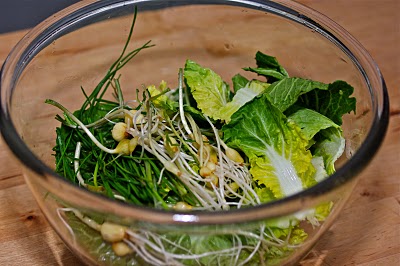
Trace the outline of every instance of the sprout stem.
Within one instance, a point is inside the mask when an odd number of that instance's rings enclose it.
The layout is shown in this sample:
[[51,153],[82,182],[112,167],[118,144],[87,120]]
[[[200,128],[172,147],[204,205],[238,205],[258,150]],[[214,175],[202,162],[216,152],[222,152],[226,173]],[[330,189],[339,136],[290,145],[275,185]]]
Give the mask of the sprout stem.
[[180,117],[183,125],[188,135],[192,135],[192,132],[189,127],[185,118],[185,115],[183,107],[184,107],[183,100],[183,71],[181,67],[179,70],[178,80],[179,86],[179,107]]
[[76,148],[75,151],[74,164],[74,168],[76,175],[77,178],[79,182],[79,185],[86,187],[86,185],[84,181],[80,172],[79,166],[79,162],[81,147],[81,142],[77,142]]
[[78,124],[81,128],[88,136],[93,142],[96,146],[97,146],[102,150],[108,153],[113,154],[117,153],[117,152],[114,148],[113,150],[106,147],[99,142],[93,135],[86,126],[67,109],[64,106],[57,102],[53,100],[49,99],[48,98],[45,102],[59,108],[60,109],[70,117],[74,122]]

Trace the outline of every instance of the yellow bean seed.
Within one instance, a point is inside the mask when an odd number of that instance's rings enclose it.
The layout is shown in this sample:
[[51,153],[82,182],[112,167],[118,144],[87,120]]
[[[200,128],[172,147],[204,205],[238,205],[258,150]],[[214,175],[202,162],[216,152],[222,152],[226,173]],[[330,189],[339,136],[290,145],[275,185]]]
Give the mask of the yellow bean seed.
[[128,124],[128,122],[131,126],[133,122],[133,118],[134,114],[138,111],[136,110],[130,110],[129,112],[130,114],[125,113],[125,123]]
[[127,137],[126,128],[127,130],[127,125],[125,123],[121,122],[117,123],[116,123],[111,131],[113,139],[119,142],[120,141],[123,139],[125,139]]
[[105,241],[112,242],[117,242],[122,241],[125,236],[126,231],[126,227],[119,225],[107,222],[106,222],[101,225],[101,229],[100,231],[102,236]]
[[213,186],[218,186],[219,182],[219,180],[218,176],[214,175],[216,174],[212,174],[208,177],[206,178],[210,180],[206,182],[206,187],[211,188],[213,188]]
[[129,246],[129,245],[124,242],[117,242],[112,244],[112,248],[114,252],[116,255],[121,257],[133,253],[133,251]]
[[97,186],[87,185],[86,187],[89,191],[102,193],[103,191],[104,193],[105,189],[103,186]]
[[125,123],[128,124],[128,121],[132,126],[134,123],[138,126],[145,122],[145,118],[141,113],[136,115],[137,111],[138,110],[130,110],[129,112],[132,114],[125,114]]
[[212,173],[212,172],[208,167],[204,166],[202,167],[201,167],[200,171],[200,175],[203,177],[207,177],[211,175]]
[[227,157],[233,161],[239,163],[244,163],[244,159],[241,156],[237,151],[233,149],[228,147],[225,151]]
[[206,167],[212,171],[213,173],[216,169],[216,164],[211,161],[209,161],[206,163]]
[[174,154],[179,151],[179,147],[177,142],[176,139],[170,136],[166,137],[164,137],[164,146],[167,150],[167,151],[172,153],[173,154]]
[[130,140],[128,139],[122,139],[118,144],[116,148],[115,149],[115,153],[119,154],[128,155],[130,154],[130,147],[129,149]]
[[210,155],[210,161],[214,163],[215,164],[219,163],[218,162],[218,158],[216,152],[213,150]]
[[216,164],[218,163],[218,159],[217,154],[213,147],[211,145],[207,144],[205,144],[203,150],[203,155],[205,159],[208,155],[209,157],[209,161],[214,162],[212,163]]
[[229,184],[229,186],[232,190],[232,191],[236,192],[239,188],[239,185],[235,182],[233,182]]
[[181,211],[191,210],[192,208],[192,206],[185,202],[177,202],[174,206],[173,208],[176,210]]

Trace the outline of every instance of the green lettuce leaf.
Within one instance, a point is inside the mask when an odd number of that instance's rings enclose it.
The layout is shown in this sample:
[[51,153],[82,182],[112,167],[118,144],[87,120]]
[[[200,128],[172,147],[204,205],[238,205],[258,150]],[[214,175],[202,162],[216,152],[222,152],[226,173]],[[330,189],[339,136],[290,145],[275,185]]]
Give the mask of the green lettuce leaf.
[[314,175],[314,179],[318,182],[320,182],[325,179],[328,175],[327,170],[326,172],[324,160],[322,156],[314,156],[311,161],[316,171]]
[[231,116],[244,105],[252,100],[267,89],[270,84],[256,80],[253,80],[244,87],[237,91],[233,98],[231,102],[229,102],[224,106],[219,109],[214,115],[217,119],[223,120],[227,123],[229,123]]
[[320,132],[321,141],[317,141],[313,146],[315,156],[320,156],[323,158],[326,171],[328,175],[332,175],[335,171],[335,167],[334,164],[339,157],[343,154],[345,147],[345,140],[343,136],[342,130],[339,128],[332,128],[327,129]]
[[187,85],[190,89],[193,97],[196,100],[197,106],[204,114],[214,119],[218,119],[215,115],[219,109],[227,104],[229,100],[230,95],[230,91],[228,85],[224,82],[220,76],[210,69],[202,67],[194,61],[188,60],[186,62],[184,71],[185,81]]
[[[347,113],[354,112],[356,111],[356,100],[354,97],[350,97],[354,90],[353,87],[344,81],[335,81],[329,85],[327,90],[322,89],[318,90],[313,90],[305,94],[300,96],[296,104],[297,105],[311,109],[312,109],[325,116],[332,120],[332,121],[338,125],[342,125],[342,116]],[[270,90],[272,86],[271,84]]]
[[308,235],[302,228],[298,227],[292,230],[290,240],[289,238],[289,243],[293,245],[298,245],[302,243],[307,239]]
[[268,251],[266,255],[266,260],[268,261],[268,265],[281,265],[284,260],[295,250],[294,245],[299,245],[305,241],[308,237],[308,235],[303,229],[298,226],[294,226],[296,227],[281,229],[283,228],[273,227],[268,230],[271,234],[277,238],[281,239],[282,241],[286,241],[289,235],[288,244],[292,245],[289,247],[288,245],[276,246],[269,246]]
[[221,78],[211,70],[206,68],[203,68],[195,62],[188,60],[185,67],[185,76],[186,82],[190,89],[194,99],[196,100],[197,106],[204,114],[216,120],[222,120],[228,123],[232,114],[236,112],[239,108],[266,90],[270,84],[256,80],[251,81],[244,84],[244,82],[248,80],[238,74],[233,78],[234,82],[234,86],[238,89],[231,101],[228,87]]
[[[314,158],[313,158],[312,162],[316,171],[315,180],[320,181],[327,176],[332,174],[335,172],[334,163],[340,157],[344,151],[345,145],[345,140],[341,128],[331,120],[325,116],[313,110],[303,108],[298,110],[287,118],[299,126],[303,135],[306,139],[311,140],[310,146],[313,151]],[[323,159],[323,166],[321,163],[319,157]]]
[[256,186],[254,189],[254,190],[258,196],[261,202],[268,202],[276,199],[272,190],[265,186],[259,187],[261,186]]
[[235,93],[239,90],[245,87],[249,82],[249,80],[241,75],[240,74],[236,74],[232,79],[233,87]]
[[271,82],[289,77],[288,73],[287,72],[279,63],[276,59],[276,58],[265,54],[259,51],[258,51],[255,58],[257,64],[257,68],[254,68],[250,67],[244,68],[244,70],[253,72],[258,74],[267,78],[269,82]]
[[150,94],[150,96],[154,98],[153,103],[156,107],[166,111],[176,111],[178,107],[178,103],[174,100],[169,97],[168,98],[167,92],[169,92],[170,91],[165,81],[162,81],[157,89],[155,85],[151,85],[147,87],[147,89]]
[[[237,234],[228,233],[216,234],[198,234],[184,235],[175,233],[171,233],[164,236],[169,242],[165,241],[164,247],[168,251],[177,254],[182,254],[184,256],[189,254],[194,256],[198,255],[198,259],[181,259],[182,265],[215,265],[215,261],[218,260],[218,265],[224,265],[228,266],[232,265],[233,260],[237,260],[237,265],[246,260],[246,265],[260,265],[260,256],[253,256],[248,262],[247,260],[252,251],[244,248],[235,254],[225,251],[232,249],[237,248],[237,242],[239,237],[241,242],[245,246],[253,246],[257,245],[257,239],[238,236]],[[175,243],[179,243],[183,248],[177,249]]]
[[273,105],[283,112],[291,106],[298,101],[299,96],[303,94],[307,93],[316,89],[321,90],[328,90],[328,85],[323,83],[311,80],[299,78],[286,78],[279,81],[274,82],[269,87],[266,93],[268,94],[269,99]]
[[288,119],[296,124],[300,127],[301,132],[306,139],[310,140],[320,131],[331,127],[336,128],[340,127],[331,120],[325,116],[313,110],[305,108],[302,108],[297,111],[289,116]]
[[324,221],[328,215],[329,215],[331,211],[333,206],[333,202],[331,201],[323,203],[322,203],[318,205],[315,209],[315,216],[318,221]]
[[311,162],[312,157],[311,152],[307,150],[308,140],[303,137],[298,126],[287,119],[285,115],[269,101],[267,96],[264,93],[262,96],[245,105],[234,114],[230,123],[223,126],[224,140],[231,147],[240,149],[249,157],[251,166],[250,171],[254,180],[260,188],[264,187],[273,193],[275,198],[280,198],[294,194],[302,190],[315,184],[313,177],[315,170]]

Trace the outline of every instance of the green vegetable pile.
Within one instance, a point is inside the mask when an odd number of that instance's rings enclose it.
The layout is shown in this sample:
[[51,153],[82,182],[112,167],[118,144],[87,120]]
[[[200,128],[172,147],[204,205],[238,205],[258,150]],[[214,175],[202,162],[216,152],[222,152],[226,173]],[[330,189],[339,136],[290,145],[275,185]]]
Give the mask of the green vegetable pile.
[[[327,84],[297,77],[289,77],[288,73],[279,63],[276,58],[260,52],[255,53],[256,67],[246,67],[242,70],[258,74],[259,79],[247,80],[244,73],[235,75],[231,81],[232,87],[212,70],[189,59],[178,72],[178,85],[172,89],[162,80],[159,86],[151,85],[137,91],[137,99],[125,101],[117,72],[141,51],[153,47],[149,42],[131,52],[126,52],[133,29],[133,25],[128,40],[120,56],[94,90],[89,95],[82,89],[86,99],[81,108],[73,113],[53,99],[45,101],[63,110],[63,115],[55,117],[63,123],[57,130],[57,139],[55,148],[56,172],[73,182],[91,191],[125,202],[167,210],[188,211],[192,210],[219,211],[250,207],[292,195],[312,186],[335,172],[334,164],[344,151],[345,142],[341,127],[343,115],[355,110],[356,100],[351,95],[354,89],[343,80]],[[69,226],[75,234],[88,238],[90,233],[79,233],[83,229],[76,225],[80,222],[93,231],[99,246],[99,231],[103,237],[103,242],[112,243],[108,249],[119,256],[128,258],[123,263],[137,261],[153,265],[208,265],[217,263],[221,265],[262,265],[265,261],[272,263],[284,258],[307,238],[307,234],[300,225],[305,222],[316,226],[330,213],[331,203],[326,203],[312,209],[273,221],[268,221],[253,230],[239,229],[233,233],[222,233],[203,236],[186,234],[159,234],[138,228],[123,228],[125,237],[114,241],[104,238],[104,221],[94,222],[74,208],[61,209],[75,214]],[[115,100],[103,99],[108,89],[114,90]],[[110,253],[103,250],[103,261]],[[123,245],[127,252],[120,252]]]

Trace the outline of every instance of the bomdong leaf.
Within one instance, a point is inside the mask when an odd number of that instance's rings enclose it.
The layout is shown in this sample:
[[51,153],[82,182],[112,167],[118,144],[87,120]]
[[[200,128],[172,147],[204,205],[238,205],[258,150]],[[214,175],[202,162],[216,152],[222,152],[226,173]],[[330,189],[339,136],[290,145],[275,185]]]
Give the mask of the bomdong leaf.
[[250,171],[254,179],[259,186],[264,186],[274,193],[275,198],[279,198],[291,195],[315,184],[315,180],[313,178],[315,170],[311,163],[312,154],[307,150],[308,140],[303,137],[298,126],[291,122],[269,101],[267,96],[264,93],[262,96],[245,105],[234,114],[230,123],[223,126],[224,140],[228,145],[241,150],[249,157],[251,165]]
[[222,78],[209,68],[204,68],[195,62],[191,60],[187,60],[186,62],[184,71],[185,81],[187,85],[190,89],[193,97],[196,100],[197,106],[204,114],[214,119],[219,119],[215,115],[218,110],[222,107],[226,105],[229,100],[230,95],[230,91],[228,86],[222,79]]
[[254,68],[250,67],[244,68],[244,70],[253,72],[258,74],[267,78],[269,82],[272,82],[278,80],[284,79],[289,77],[288,73],[287,72],[279,63],[275,57],[267,55],[259,51],[256,54],[255,58],[256,60],[257,68]]
[[328,90],[328,85],[323,83],[311,80],[299,78],[287,78],[275,82],[268,87],[267,94],[269,99],[273,105],[283,112],[291,106],[298,101],[299,96],[301,95],[317,89],[320,90]]
[[354,112],[356,111],[356,100],[354,97],[350,97],[354,91],[353,87],[344,81],[336,81],[328,85],[328,90],[314,90],[300,96],[296,104],[297,105],[311,109],[312,109],[325,116],[332,120],[332,121],[338,125],[342,125],[342,116],[347,113]]
[[239,90],[245,87],[249,82],[249,80],[241,75],[240,74],[236,74],[232,79],[233,87],[235,93]]
[[324,162],[327,173],[331,175],[335,172],[335,168],[334,164],[337,160],[343,153],[345,148],[345,140],[343,136],[342,130],[339,128],[328,128],[330,129],[323,130],[320,137],[322,140],[313,145],[314,150],[314,155],[323,157]]
[[307,140],[311,140],[316,134],[322,130],[333,127],[334,128],[338,128],[340,127],[331,120],[325,116],[313,110],[305,108],[302,108],[297,111],[289,116],[288,119],[293,122],[299,126],[303,135]]
[[246,86],[241,89],[237,91],[232,100],[225,105],[220,108],[213,116],[217,118],[223,120],[228,124],[232,115],[244,105],[249,102],[262,93],[267,89],[270,84],[269,83],[261,82],[257,80],[250,81]]

